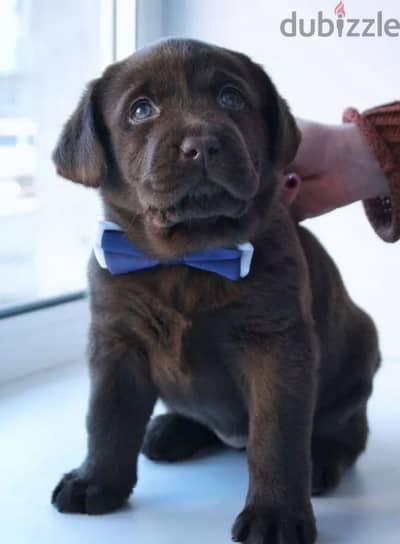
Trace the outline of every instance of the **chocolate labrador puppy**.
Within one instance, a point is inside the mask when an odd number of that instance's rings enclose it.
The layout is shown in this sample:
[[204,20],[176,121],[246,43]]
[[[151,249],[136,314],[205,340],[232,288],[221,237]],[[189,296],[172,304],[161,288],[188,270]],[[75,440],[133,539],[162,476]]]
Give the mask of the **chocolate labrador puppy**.
[[[118,508],[126,501],[137,481],[137,458],[141,449],[153,460],[180,461],[215,443],[247,448],[250,478],[246,502],[232,529],[233,540],[249,543],[312,544],[317,536],[310,498],[312,491],[321,493],[336,485],[342,474],[364,450],[367,437],[366,406],[379,360],[377,337],[372,320],[350,300],[335,265],[313,235],[293,223],[280,199],[278,174],[294,158],[300,135],[286,104],[264,71],[242,54],[192,40],[163,41],[107,68],[102,77],[91,83],[63,131],[53,156],[58,172],[63,177],[100,190],[109,227],[102,234],[101,247],[89,264],[92,321],[90,332],[91,397],[87,422],[89,451],[81,466],[64,476],[51,497],[59,511],[99,514]],[[169,411],[148,423],[157,399],[164,401]],[[213,262],[202,265],[202,257]]]

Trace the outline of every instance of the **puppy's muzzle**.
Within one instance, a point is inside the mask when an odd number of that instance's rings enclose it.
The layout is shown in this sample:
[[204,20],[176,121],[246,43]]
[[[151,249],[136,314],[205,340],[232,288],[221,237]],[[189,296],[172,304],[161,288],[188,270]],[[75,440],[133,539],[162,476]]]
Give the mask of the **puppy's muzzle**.
[[223,189],[205,182],[186,194],[185,196],[174,205],[163,208],[149,207],[147,214],[148,219],[157,226],[167,228],[183,223],[190,223],[193,225],[197,223],[213,222],[220,218],[238,219],[245,214],[249,207],[249,202],[240,200],[233,197]]
[[258,186],[258,177],[241,136],[227,127],[203,127],[195,133],[193,127],[188,131],[182,131],[177,138],[171,139],[167,133],[160,135],[157,144],[152,146],[149,164],[149,175],[145,175],[140,195],[148,222],[158,227],[171,227],[181,223],[199,224],[213,222],[220,218],[238,219],[247,212]]

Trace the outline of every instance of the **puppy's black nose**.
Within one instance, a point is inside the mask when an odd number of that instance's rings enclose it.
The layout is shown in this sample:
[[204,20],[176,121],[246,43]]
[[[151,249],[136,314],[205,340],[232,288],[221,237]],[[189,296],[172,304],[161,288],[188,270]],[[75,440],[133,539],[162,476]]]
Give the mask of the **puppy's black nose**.
[[205,161],[215,155],[219,152],[219,143],[217,138],[213,136],[186,136],[182,142],[180,148],[182,158],[186,160],[197,161]]

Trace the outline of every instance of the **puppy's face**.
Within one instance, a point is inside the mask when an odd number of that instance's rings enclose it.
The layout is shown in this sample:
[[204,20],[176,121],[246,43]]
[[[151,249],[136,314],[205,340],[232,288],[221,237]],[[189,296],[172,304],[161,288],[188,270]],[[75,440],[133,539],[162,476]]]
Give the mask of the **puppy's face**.
[[122,62],[110,66],[99,80],[92,82],[64,129],[53,157],[60,175],[93,187],[100,187],[108,218],[117,222],[134,242],[145,251],[158,256],[168,256],[203,247],[243,241],[254,236],[265,221],[277,191],[276,173],[293,158],[298,145],[298,133],[287,107],[264,72],[243,55],[203,43],[185,40],[169,40],[138,52]]

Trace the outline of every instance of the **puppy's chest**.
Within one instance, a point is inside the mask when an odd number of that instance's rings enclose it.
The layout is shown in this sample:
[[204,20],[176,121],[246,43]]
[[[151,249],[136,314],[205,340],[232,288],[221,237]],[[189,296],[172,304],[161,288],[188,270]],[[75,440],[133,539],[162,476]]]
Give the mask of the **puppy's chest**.
[[[233,324],[226,310],[232,302],[238,300],[243,293],[244,286],[237,283],[221,281],[212,275],[187,272],[175,274],[154,274],[154,282],[147,281],[143,298],[148,302],[146,324],[142,331],[145,336],[151,374],[161,397],[170,408],[195,419],[212,428],[231,445],[243,445],[247,429],[247,414],[236,379],[234,348],[230,340],[230,332]],[[144,315],[143,309],[139,312]]]
[[202,359],[207,358],[207,352],[213,343],[212,339],[220,337],[228,324],[217,318],[225,306],[241,298],[246,289],[244,284],[237,282],[230,282],[211,273],[194,271],[183,267],[173,267],[169,269],[160,269],[137,279],[135,290],[141,294],[136,297],[133,312],[136,327],[145,342],[154,377],[163,384],[186,379],[196,365],[200,365],[198,354],[203,353]]

